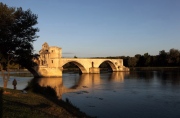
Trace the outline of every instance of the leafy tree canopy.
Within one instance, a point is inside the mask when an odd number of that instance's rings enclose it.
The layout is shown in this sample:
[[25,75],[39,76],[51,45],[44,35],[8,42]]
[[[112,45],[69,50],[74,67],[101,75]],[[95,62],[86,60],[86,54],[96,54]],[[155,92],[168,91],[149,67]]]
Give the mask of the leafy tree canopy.
[[1,63],[0,64],[5,68],[9,62],[13,62],[21,64],[23,66],[28,66],[32,65],[33,51],[33,43],[38,37],[36,33],[40,30],[36,27],[33,27],[38,23],[37,20],[38,16],[37,15],[32,13],[30,9],[26,10],[23,10],[20,6],[19,8],[11,7],[7,6],[7,5],[0,2],[0,61]]
[[130,57],[128,61],[128,63],[129,67],[133,67],[136,66],[137,62],[137,58],[135,57]]

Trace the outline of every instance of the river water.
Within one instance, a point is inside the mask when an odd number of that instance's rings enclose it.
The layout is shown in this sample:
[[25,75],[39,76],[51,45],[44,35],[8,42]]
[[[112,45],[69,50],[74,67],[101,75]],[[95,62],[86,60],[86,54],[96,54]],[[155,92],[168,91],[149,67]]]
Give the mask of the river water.
[[[71,102],[72,104],[78,107],[82,111],[92,116],[95,116],[99,118],[180,118],[180,72],[170,71],[139,71],[135,72],[121,72],[113,73],[91,74],[84,74],[80,75],[76,73],[63,73],[63,78],[42,78],[38,81],[41,86],[50,86],[55,89],[56,93],[59,98],[65,100],[67,97]],[[13,88],[12,83],[13,79],[16,78],[18,82],[17,89],[23,89],[32,78],[33,77],[20,77],[12,76],[8,83],[8,88]],[[0,78],[0,86],[2,87],[4,82]]]

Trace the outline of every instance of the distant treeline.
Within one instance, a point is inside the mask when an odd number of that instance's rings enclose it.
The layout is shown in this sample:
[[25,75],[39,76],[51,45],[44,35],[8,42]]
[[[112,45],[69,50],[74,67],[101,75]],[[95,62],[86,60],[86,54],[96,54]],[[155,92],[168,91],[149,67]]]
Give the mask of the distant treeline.
[[165,50],[159,51],[159,55],[154,55],[156,56],[150,55],[147,53],[146,53],[143,55],[137,54],[133,57],[126,56],[112,57],[106,57],[109,58],[119,58],[123,59],[124,66],[131,67],[179,67],[180,65],[180,51],[176,49],[170,49],[169,52],[165,52]]
[[[133,57],[127,56],[123,56],[107,57],[92,57],[95,58],[104,58],[119,59],[123,59],[123,62],[124,66],[129,67],[180,67],[180,51],[176,49],[172,48],[174,49],[170,49],[169,52],[165,52],[165,50],[159,51],[159,54],[154,56],[155,55],[150,55],[147,53],[146,53],[143,55],[137,54]],[[78,66],[71,62],[64,65],[63,68],[78,68]],[[100,68],[110,68],[109,64],[107,63],[102,63],[100,66]],[[17,64],[15,64],[10,67],[12,68],[22,68]],[[77,58],[79,57],[75,57],[73,58]]]
[[[104,58],[119,59],[123,59],[123,62],[124,66],[129,67],[180,67],[180,51],[176,49],[172,48],[174,49],[170,49],[169,52],[165,52],[165,50],[159,51],[159,54],[157,55],[150,55],[147,53],[146,53],[143,55],[137,54],[133,57],[127,56],[119,56],[111,57],[113,56],[107,57],[92,57],[95,58]],[[78,68],[75,64],[71,63],[69,63],[63,66],[65,68]],[[100,66],[100,68],[110,68],[109,64],[107,63],[102,63]],[[78,58],[77,56],[76,58]]]

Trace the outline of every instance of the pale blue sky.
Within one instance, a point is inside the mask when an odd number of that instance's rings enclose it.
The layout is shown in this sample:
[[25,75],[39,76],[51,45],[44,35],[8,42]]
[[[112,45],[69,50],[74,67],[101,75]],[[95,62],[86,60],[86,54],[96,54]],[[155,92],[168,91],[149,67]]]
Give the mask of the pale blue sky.
[[30,8],[32,12],[38,15],[38,23],[37,27],[41,30],[38,34],[40,36],[36,42],[34,43],[34,47],[37,53],[41,49],[41,45],[46,42],[51,46],[58,46],[62,48],[63,53],[63,57],[72,57],[76,55],[77,57],[116,56],[133,56],[136,54],[143,54],[147,52],[151,55],[156,55],[162,50],[169,51],[170,48],[180,49],[180,0],[0,0],[0,2],[6,3],[8,6],[21,7],[25,10]]

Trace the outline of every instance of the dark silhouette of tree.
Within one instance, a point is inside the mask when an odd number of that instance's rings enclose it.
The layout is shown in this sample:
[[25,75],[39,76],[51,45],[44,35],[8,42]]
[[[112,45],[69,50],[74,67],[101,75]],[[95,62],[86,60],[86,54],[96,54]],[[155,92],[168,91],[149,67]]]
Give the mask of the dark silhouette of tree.
[[144,67],[145,66],[144,62],[145,64],[145,60],[144,56],[142,56],[139,58],[138,65],[139,63],[139,67]]
[[150,55],[147,53],[146,53],[143,55],[137,54],[133,57],[128,57],[130,56],[124,57],[126,56],[120,56],[121,59],[123,59],[123,61],[127,63],[128,61],[128,64],[127,65],[123,64],[126,66],[133,67],[134,63],[133,60],[134,62],[133,58],[136,58],[136,63],[135,67],[170,67],[168,66],[175,67],[180,66],[180,51],[176,49],[173,49],[173,48],[168,51],[170,52],[165,52],[165,50],[163,50],[159,51],[159,55],[154,56]]
[[137,62],[136,66],[139,67],[141,65],[140,62],[141,55],[140,54],[136,54],[135,56],[137,60]]
[[129,57],[127,56],[128,57],[122,56],[121,56],[118,58],[123,59],[123,62],[124,66],[128,66],[128,61]]
[[151,60],[151,58],[149,54],[147,53],[145,53],[144,56],[145,61],[144,65],[146,66],[150,66]]
[[169,65],[174,66],[178,65],[180,61],[180,54],[179,50],[175,49],[170,49],[170,50],[168,54],[168,61]]
[[129,68],[130,67],[135,67],[137,63],[137,58],[135,57],[130,57],[128,61]]
[[156,67],[158,66],[158,56],[151,56],[151,66]]
[[6,60],[7,60],[9,56],[9,59],[13,59],[13,61],[20,62],[27,60],[31,60],[33,56],[33,43],[38,37],[35,33],[39,31],[38,28],[33,27],[38,23],[37,20],[38,17],[29,10],[24,11],[21,7],[19,8],[8,7],[8,6],[2,3],[0,3],[0,47],[1,47],[0,52]]
[[31,70],[30,67],[33,66],[33,62],[32,60],[34,56],[33,51],[33,42],[39,37],[35,34],[40,30],[38,28],[34,27],[38,22],[37,21],[38,16],[32,13],[30,9],[29,9],[25,11],[20,7],[21,8],[8,7],[7,5],[0,2],[0,49],[0,69],[3,70],[7,70],[9,73],[9,65],[12,63],[18,63],[22,66],[26,67],[27,69]]
[[167,66],[167,52],[166,54],[165,50],[161,50],[163,51],[159,51],[158,62],[158,66]]

